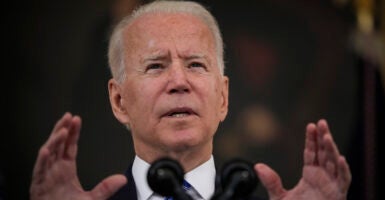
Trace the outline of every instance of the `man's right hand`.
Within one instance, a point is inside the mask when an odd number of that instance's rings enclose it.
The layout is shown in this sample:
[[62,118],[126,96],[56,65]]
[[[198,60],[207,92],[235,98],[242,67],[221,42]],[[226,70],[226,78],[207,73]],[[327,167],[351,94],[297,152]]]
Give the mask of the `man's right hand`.
[[84,191],[80,183],[77,173],[76,159],[77,153],[77,144],[80,133],[81,123],[81,118],[78,116],[74,116],[70,113],[65,113],[61,119],[56,124],[49,138],[46,142],[40,149],[34,168],[30,190],[30,200],[60,200],[69,199],[73,200],[80,199],[88,199],[103,200],[108,198],[113,194],[127,182],[125,175],[113,175],[108,177],[98,184],[90,191]]

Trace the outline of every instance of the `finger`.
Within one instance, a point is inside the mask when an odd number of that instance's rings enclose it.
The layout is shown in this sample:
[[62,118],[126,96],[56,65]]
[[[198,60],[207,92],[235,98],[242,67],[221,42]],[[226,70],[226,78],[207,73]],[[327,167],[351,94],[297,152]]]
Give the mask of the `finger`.
[[[58,137],[62,137],[63,131],[65,132],[69,131],[65,129],[68,129],[71,125],[71,121],[72,115],[68,112],[66,112],[62,117],[62,118],[57,121],[48,139],[45,143],[44,145],[47,146],[50,152],[51,153],[55,152],[61,155],[64,150],[62,148],[60,149],[55,149],[58,148],[57,143],[57,141]],[[58,146],[64,147],[64,145],[60,145]]]
[[68,126],[71,117],[70,113],[66,112],[62,117],[62,118],[57,121],[52,131],[50,136],[40,149],[35,163],[32,175],[32,183],[39,183],[44,180],[45,174],[51,166],[57,156],[56,154],[60,153],[61,151],[58,146],[64,146],[60,144],[62,144],[66,137],[65,131],[62,127]]
[[78,141],[80,133],[81,125],[81,118],[78,116],[74,116],[72,119],[71,128],[70,126],[68,139],[66,142],[64,156],[69,159],[76,159],[77,152],[78,146]]
[[48,166],[47,166],[49,154],[49,150],[46,147],[42,146],[44,147],[40,148],[37,159],[34,166],[32,177],[32,185],[41,183],[44,179],[46,170]]
[[315,165],[316,163],[316,155],[315,151],[312,151],[308,149],[304,149],[304,165]]
[[44,180],[45,174],[56,160],[57,160],[58,156],[57,153],[60,151],[56,149],[62,144],[64,144],[64,142],[66,138],[66,133],[67,132],[63,131],[61,133],[50,139],[49,143],[45,145],[44,145],[40,148],[36,162],[33,171],[33,176],[32,178],[37,181],[35,182],[40,182]]
[[[331,134],[326,134],[324,137],[325,154],[325,157],[327,165],[331,165],[336,166],[338,165],[338,160],[340,155],[337,147],[333,139]],[[338,171],[333,171],[329,171],[330,167],[328,170],[329,174],[334,176],[335,178],[337,175]],[[335,170],[335,168],[333,169]]]
[[325,146],[324,137],[326,134],[330,134],[327,124],[326,120],[322,119],[318,121],[317,126],[317,153],[316,151],[317,156],[317,160],[319,165],[322,166],[326,166],[326,157]]
[[65,127],[69,127],[70,125],[71,120],[72,116],[72,114],[68,112],[66,112],[56,123],[51,133],[51,136],[58,132],[61,128]]
[[352,177],[351,174],[349,166],[344,156],[340,156],[338,160],[337,170],[338,172],[338,182],[342,190],[342,191],[347,192],[348,189],[350,185]]
[[123,175],[112,175],[103,180],[102,182],[95,186],[95,188],[91,191],[91,195],[93,198],[94,199],[103,199],[103,200],[107,199],[120,189],[122,186],[126,184],[127,180],[125,176]]
[[338,162],[340,155],[338,148],[333,138],[329,128],[326,122],[326,120],[324,124],[322,121],[319,123],[319,127],[320,131],[324,133],[321,143],[322,141],[324,148],[324,152],[325,166],[327,171],[331,177],[335,178],[338,176],[338,172],[337,168],[339,163]]
[[65,146],[66,140],[68,136],[68,130],[65,128],[60,129],[62,130],[57,131],[57,133],[50,138],[44,146],[46,146],[49,151],[49,156],[52,161],[56,160],[57,159],[62,158]]
[[309,123],[306,128],[306,136],[304,154],[304,164],[306,165],[310,165],[317,164],[316,161],[317,140],[317,132],[315,124],[311,123]]
[[254,166],[254,168],[261,182],[266,189],[269,195],[270,200],[271,199],[279,199],[279,198],[284,196],[286,192],[282,185],[282,182],[278,174],[272,169],[266,165],[261,163],[259,163]]

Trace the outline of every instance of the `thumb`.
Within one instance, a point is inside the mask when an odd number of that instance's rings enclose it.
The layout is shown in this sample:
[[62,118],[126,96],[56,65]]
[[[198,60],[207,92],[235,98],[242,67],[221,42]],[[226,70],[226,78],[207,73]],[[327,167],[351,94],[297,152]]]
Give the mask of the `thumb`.
[[98,199],[103,200],[107,199],[120,189],[122,186],[126,184],[127,180],[127,178],[123,175],[112,175],[108,177],[104,179],[104,180],[94,187],[94,188],[91,192],[91,197],[92,195],[93,199]]
[[258,176],[263,185],[266,189],[268,193],[271,200],[275,199],[279,199],[283,197],[287,191],[283,188],[281,180],[278,174],[272,169],[268,166],[264,164],[260,163],[259,163],[254,166],[254,168]]

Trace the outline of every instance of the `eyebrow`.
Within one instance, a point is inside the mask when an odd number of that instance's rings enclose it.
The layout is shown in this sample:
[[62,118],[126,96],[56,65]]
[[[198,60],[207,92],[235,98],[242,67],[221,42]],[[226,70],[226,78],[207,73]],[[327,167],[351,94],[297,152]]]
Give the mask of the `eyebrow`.
[[163,60],[166,59],[169,53],[163,52],[156,52],[151,55],[148,55],[141,59],[141,62],[144,63],[151,61]]
[[[152,62],[154,61],[165,60],[169,58],[170,54],[169,52],[159,51],[160,52],[156,52],[151,55],[147,55],[143,57],[140,61],[142,63]],[[208,62],[209,62],[208,56],[204,54],[200,53],[194,53],[190,55],[181,55],[182,59],[189,60],[199,59],[203,59]]]
[[185,54],[181,55],[182,58],[188,61],[196,59],[202,59],[206,61],[206,62],[210,62],[210,60],[206,54],[200,53],[192,53],[187,55]]
[[189,60],[198,58],[202,58],[207,60],[207,56],[206,56],[203,54],[191,54],[193,55],[183,56],[183,57]]

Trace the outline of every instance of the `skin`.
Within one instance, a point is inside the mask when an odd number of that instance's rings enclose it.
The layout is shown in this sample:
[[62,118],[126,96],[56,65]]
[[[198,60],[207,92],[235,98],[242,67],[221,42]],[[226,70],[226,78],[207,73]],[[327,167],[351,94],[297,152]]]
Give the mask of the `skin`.
[[258,163],[254,167],[262,183],[267,190],[271,200],[284,199],[316,199],[323,200],[332,199],[339,200],[346,199],[351,180],[351,173],[345,157],[340,154],[336,145],[333,139],[326,120],[322,119],[315,123],[309,123],[306,128],[306,136],[304,154],[304,165],[302,171],[302,177],[294,188],[287,190],[282,186],[282,182],[278,174],[268,166],[262,163]]
[[[206,26],[198,19],[190,15],[174,14],[148,14],[139,18],[130,26],[126,28],[124,34],[126,50],[125,57],[125,65],[126,79],[120,83],[112,79],[108,82],[111,106],[115,116],[121,123],[130,125],[136,154],[149,163],[160,156],[169,156],[178,160],[187,171],[208,160],[212,152],[213,137],[219,123],[226,118],[228,103],[228,78],[221,75],[216,63],[214,41],[212,35]],[[81,118],[66,112],[63,117],[58,121],[46,143],[41,147],[35,164],[30,191],[31,200],[44,199],[107,199],[127,182],[124,175],[113,175],[103,180],[92,191],[85,191],[80,184],[76,171],[77,142],[80,134]],[[306,136],[304,154],[304,163],[302,177],[294,188],[288,190],[283,187],[279,175],[264,163],[255,163],[255,170],[259,177],[263,186],[267,189],[270,199],[346,199],[351,180],[349,167],[344,157],[340,154],[325,120],[321,119],[316,123],[309,123],[306,128]],[[172,112],[189,113],[169,116]]]
[[[227,113],[228,97],[228,78],[221,75],[217,63],[213,36],[206,25],[194,16],[183,14],[146,14],[129,26],[124,33],[126,49],[125,64],[126,77],[122,84],[112,79],[109,83],[110,98],[114,114],[119,121],[124,124],[130,124],[136,154],[149,163],[162,156],[169,156],[179,161],[184,167],[188,171],[209,159],[212,151],[212,140],[220,121],[224,120]],[[188,115],[174,116],[167,115],[175,111],[188,111]]]

